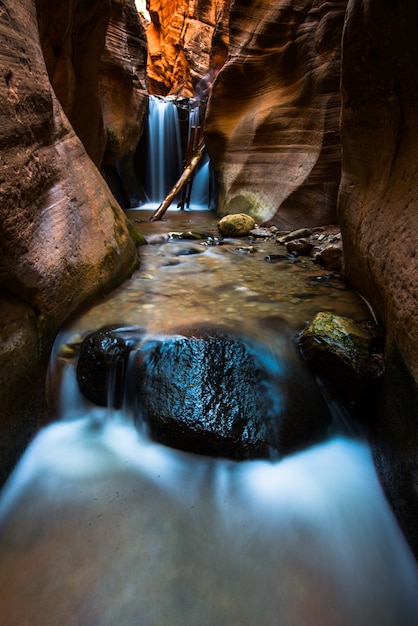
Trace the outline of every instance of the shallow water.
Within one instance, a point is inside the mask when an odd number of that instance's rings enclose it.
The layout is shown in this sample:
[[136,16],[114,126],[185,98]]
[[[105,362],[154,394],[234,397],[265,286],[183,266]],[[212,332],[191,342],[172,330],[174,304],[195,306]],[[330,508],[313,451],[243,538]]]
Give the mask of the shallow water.
[[[174,330],[187,323],[221,322],[234,327],[237,322],[248,324],[274,325],[274,320],[282,317],[297,333],[319,311],[331,311],[360,321],[371,318],[371,313],[362,299],[350,290],[337,278],[323,270],[308,257],[289,258],[284,246],[278,246],[273,239],[230,239],[222,242],[217,228],[217,219],[211,211],[168,211],[162,221],[150,223],[146,221],[152,214],[152,210],[132,210],[127,213],[139,231],[143,232],[150,244],[140,248],[141,267],[124,285],[78,319],[76,327],[81,332],[108,324],[137,325],[156,332]],[[189,231],[206,234],[211,240],[179,240],[177,234]],[[269,262],[266,256],[284,256]]]
[[[416,626],[418,622],[418,568],[380,488],[367,443],[340,435],[283,460],[234,462],[189,454],[151,442],[145,431],[136,429],[128,410],[114,411],[93,407],[79,395],[73,368],[80,336],[106,324],[138,325],[152,332],[172,332],[188,323],[221,322],[234,328],[238,322],[267,329],[282,317],[296,333],[318,310],[329,310],[363,320],[371,316],[362,300],[308,259],[267,262],[264,257],[279,251],[272,241],[230,241],[222,245],[207,245],[205,241],[166,240],[167,233],[189,230],[209,233],[216,244],[216,220],[211,214],[169,212],[164,223],[135,223],[155,243],[141,248],[142,267],[117,291],[73,322],[59,337],[51,360],[60,364],[60,376],[51,375],[51,387],[60,398],[55,423],[42,430],[23,457],[0,498],[0,621],[8,626],[137,626],[254,626]],[[129,217],[138,221],[150,214],[134,210]]]
[[416,626],[417,620],[418,569],[381,491],[367,445],[339,436],[279,462],[251,461],[240,463],[195,456],[152,443],[134,429],[124,415],[98,410],[69,421],[57,423],[43,430],[27,452],[0,502],[0,598],[2,621],[9,626],[101,625],[210,626],[244,625],[287,626]]

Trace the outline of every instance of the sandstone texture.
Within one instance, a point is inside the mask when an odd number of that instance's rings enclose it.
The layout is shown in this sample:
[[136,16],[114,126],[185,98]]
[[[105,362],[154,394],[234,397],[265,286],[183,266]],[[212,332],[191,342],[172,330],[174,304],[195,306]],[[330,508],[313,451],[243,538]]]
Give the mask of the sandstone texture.
[[192,97],[199,82],[209,71],[211,67],[222,65],[226,58],[228,38],[228,16],[229,0],[200,0],[196,2],[192,0],[168,0],[163,2],[159,0],[149,0],[148,9],[151,19],[146,31],[148,46],[148,64],[147,71],[150,93],[158,95],[173,95]]
[[[132,272],[137,263],[136,248],[130,236],[126,219],[67,119],[51,87],[39,40],[37,15],[34,4],[28,0],[17,3],[9,1],[4,3],[0,16],[0,34],[3,44],[1,49],[0,114],[1,168],[0,187],[1,198],[0,211],[0,309],[0,388],[1,418],[0,422],[1,458],[0,471],[2,480],[38,424],[44,402],[45,376],[48,358],[56,332],[70,315],[90,299],[117,284]],[[99,10],[92,24],[102,20],[103,5],[98,3]],[[96,107],[94,97],[90,109],[86,101],[87,114]]]
[[147,51],[144,29],[136,10],[134,0],[97,0],[87,6],[79,0],[62,0],[52,6],[44,0],[37,0],[37,8],[41,42],[49,77],[59,102],[90,157],[102,171],[114,195],[124,208],[138,205],[142,198],[134,167],[134,154],[142,133],[148,100],[147,95],[146,65]]
[[339,89],[339,71],[342,30],[346,0],[329,3],[322,0],[294,2],[290,0],[271,1],[267,0],[249,5],[243,0],[236,0],[230,10],[229,56],[214,84],[205,124],[207,146],[217,177],[219,215],[246,211],[260,223],[267,222],[283,228],[295,228],[301,224],[309,226],[335,222],[336,199],[340,175],[341,148],[339,137],[340,98]]
[[81,140],[87,152],[96,165],[101,165],[106,143],[98,85],[99,77],[99,62],[103,50],[110,14],[110,1],[94,0],[87,5],[81,0],[60,0],[52,4],[47,0],[35,0],[39,23],[39,34],[48,74],[56,95],[76,133]]
[[147,48],[144,29],[136,10],[134,0],[112,0],[109,24],[106,35],[105,45],[100,61],[100,99],[106,138],[106,146],[102,163],[102,170],[115,196],[124,208],[137,207],[144,198],[135,172],[135,152],[142,134],[148,102],[146,71]]
[[418,343],[418,116],[418,82],[415,77],[418,58],[418,41],[416,35],[418,5],[412,0],[402,0],[383,4],[374,0],[349,0],[343,39],[342,72],[342,125],[343,167],[338,209],[345,249],[345,276],[350,283],[370,301],[386,330],[387,373],[384,394],[375,429],[375,451],[382,480],[414,549],[418,555],[417,517],[418,513]]

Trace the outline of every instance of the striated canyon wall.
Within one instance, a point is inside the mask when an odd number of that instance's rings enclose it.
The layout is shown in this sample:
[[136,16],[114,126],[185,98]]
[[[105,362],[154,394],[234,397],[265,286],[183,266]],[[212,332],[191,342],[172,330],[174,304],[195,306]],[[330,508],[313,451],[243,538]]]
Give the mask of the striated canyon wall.
[[[51,87],[40,43],[37,12],[33,0],[4,0],[0,13],[1,60],[0,101],[0,143],[1,147],[0,202],[0,397],[1,409],[0,432],[0,482],[3,480],[38,425],[43,412],[46,368],[55,334],[69,316],[88,300],[119,283],[132,272],[137,263],[137,253],[124,215],[69,122]],[[103,46],[105,30],[102,22],[105,3],[90,3],[87,23],[80,16],[80,47],[87,55],[86,46],[93,46],[97,61],[100,56],[99,43]],[[98,73],[87,66],[90,81],[96,80],[95,87],[91,84],[83,97],[86,116],[94,113],[90,135],[83,138],[87,146],[93,141],[92,157],[100,152],[102,127],[97,121]],[[69,64],[67,53],[63,53],[54,70],[55,82],[62,75],[72,76],[74,85],[80,84]],[[42,33],[47,22],[40,3],[38,7]],[[67,90],[68,100],[77,111],[75,91]],[[99,32],[98,41],[92,44],[92,31],[87,25]],[[63,25],[56,14],[57,27]],[[95,6],[98,14],[93,16]]]
[[65,113],[93,162],[101,169],[115,196],[124,208],[138,205],[143,196],[135,174],[134,155],[141,136],[147,109],[148,98],[146,70],[147,48],[144,29],[136,9],[134,0],[96,0],[87,5],[80,0],[62,0],[52,5],[45,0],[36,0],[41,43],[51,84]]
[[219,65],[225,61],[227,52],[229,0],[150,0],[147,5],[151,20],[146,32],[148,44],[148,76],[150,93],[160,95],[175,95],[185,97],[192,97],[199,80],[207,74],[212,64]]
[[111,0],[111,8],[104,48],[100,58],[99,71],[99,89],[101,109],[106,140],[105,148],[101,164],[101,168],[113,192],[122,206],[126,208],[138,206],[144,198],[135,169],[135,153],[142,135],[147,112],[148,98],[146,70],[147,54],[147,47],[144,29],[136,9],[134,0]]
[[418,83],[416,75],[418,60],[418,40],[416,36],[418,6],[415,0],[396,0],[383,4],[377,0],[349,0],[343,38],[342,77],[342,130],[343,162],[338,211],[344,242],[346,279],[361,293],[369,299],[386,330],[387,373],[377,422],[373,429],[375,457],[382,481],[414,550],[418,556],[418,223]]
[[324,0],[247,2],[236,0],[230,10],[229,57],[214,83],[205,125],[207,145],[217,177],[218,191],[218,211],[221,215],[239,212],[250,213],[258,222],[267,222],[283,228],[295,228],[301,225],[312,226],[336,221],[336,203],[341,163],[341,148],[339,132],[340,104],[339,90],[341,39],[346,0],[329,3]]

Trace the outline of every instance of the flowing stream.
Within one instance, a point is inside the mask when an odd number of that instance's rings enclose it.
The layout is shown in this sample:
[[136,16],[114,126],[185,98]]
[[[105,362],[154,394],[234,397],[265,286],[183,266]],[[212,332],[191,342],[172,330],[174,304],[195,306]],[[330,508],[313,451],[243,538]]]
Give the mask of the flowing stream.
[[[9,626],[102,625],[192,625],[369,626],[417,626],[418,568],[380,488],[367,443],[340,433],[307,450],[278,461],[233,461],[203,457],[165,447],[151,441],[144,430],[137,430],[128,409],[112,410],[94,407],[81,397],[75,380],[74,367],[79,340],[89,331],[109,323],[141,325],[153,331],[171,332],[187,320],[221,319],[232,324],[240,315],[250,325],[261,323],[265,331],[274,315],[283,317],[297,331],[317,309],[328,309],[366,319],[370,313],[362,301],[309,260],[279,259],[273,263],[264,259],[276,244],[265,240],[253,244],[256,252],[240,251],[245,242],[229,241],[221,245],[207,245],[209,240],[185,241],[174,237],[181,226],[197,228],[215,239],[214,220],[210,213],[170,212],[163,223],[136,223],[153,243],[142,248],[142,266],[125,285],[73,322],[58,338],[51,365],[51,384],[58,399],[54,423],[41,431],[26,453],[3,492],[0,502],[0,597],[3,623]],[[136,210],[130,217],[140,220],[147,216]]]
[[107,325],[142,327],[151,333],[175,333],[186,324],[220,322],[234,329],[238,323],[272,337],[283,320],[296,333],[321,309],[363,320],[371,318],[367,305],[331,274],[318,267],[308,258],[292,258],[271,238],[221,241],[212,212],[168,211],[165,221],[148,223],[149,207],[128,212],[139,231],[144,232],[149,244],[141,248],[141,266],[125,284],[71,322],[58,337],[51,359],[49,387],[54,422],[42,429],[24,455],[0,497],[0,622],[9,626],[255,626],[418,626],[418,568],[380,488],[367,443],[342,431],[331,434],[317,445],[279,460],[233,462],[175,450],[151,441],[145,428],[137,428],[128,405],[117,410],[95,407],[80,395],[74,374],[80,342],[90,332]]

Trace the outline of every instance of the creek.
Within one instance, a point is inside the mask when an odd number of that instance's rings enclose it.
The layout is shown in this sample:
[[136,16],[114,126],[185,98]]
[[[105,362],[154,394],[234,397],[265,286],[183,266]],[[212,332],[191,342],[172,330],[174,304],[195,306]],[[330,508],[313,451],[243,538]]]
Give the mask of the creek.
[[151,334],[174,334],[185,325],[220,323],[232,329],[239,325],[272,341],[284,322],[296,335],[319,310],[331,311],[362,321],[371,318],[367,305],[335,276],[315,265],[310,258],[288,256],[273,238],[220,239],[216,217],[209,211],[168,211],[163,221],[148,223],[153,208],[148,206],[127,212],[139,231],[144,233],[149,244],[140,248],[141,266],[126,283],[71,322],[58,336],[51,358],[49,385],[52,423],[44,427],[26,451],[0,498],[0,600],[2,623],[12,626],[116,626],[227,626],[276,626],[417,626],[418,567],[379,485],[367,442],[343,429],[333,429],[321,442],[281,459],[238,461],[209,457],[173,449],[152,441],[144,427],[138,427],[128,405],[118,410],[93,406],[79,393],[75,373],[80,343],[88,333],[108,325],[141,327]]

